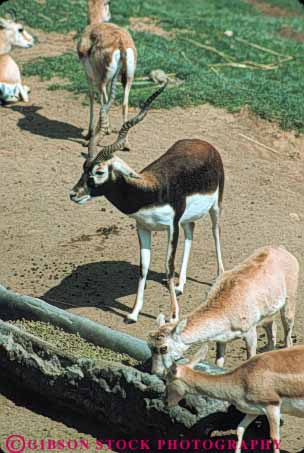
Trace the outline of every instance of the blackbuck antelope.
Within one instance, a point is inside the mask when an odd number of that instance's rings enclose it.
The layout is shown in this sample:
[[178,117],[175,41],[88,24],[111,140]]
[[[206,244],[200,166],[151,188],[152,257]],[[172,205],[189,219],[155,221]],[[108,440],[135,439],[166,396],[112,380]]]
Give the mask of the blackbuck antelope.
[[257,346],[257,334],[256,327],[261,325],[265,328],[268,340],[268,349],[274,349],[276,342],[276,332],[275,315],[280,311],[284,330],[286,347],[292,346],[292,331],[295,314],[299,267],[297,259],[284,248],[268,246],[260,249],[238,266],[220,276],[208,294],[207,301],[178,323],[166,323],[162,313],[158,318],[158,330],[150,335],[150,342],[153,353],[152,360],[152,372],[160,375],[185,353],[190,346],[195,343],[202,343],[202,346],[192,358],[192,364],[204,359],[208,350],[208,342],[213,341],[217,342],[216,364],[223,367],[226,343],[242,337],[246,342],[247,352],[247,359],[255,355]]
[[304,346],[295,347],[262,353],[252,358],[230,372],[215,375],[204,372],[195,371],[186,365],[173,365],[167,376],[167,402],[169,407],[174,407],[188,394],[194,393],[229,402],[246,415],[237,428],[237,443],[235,453],[241,453],[243,437],[246,428],[260,415],[266,415],[270,428],[270,433],[275,453],[280,453],[280,414],[287,414],[304,418]]
[[[109,7],[110,0],[88,0],[89,24],[85,30],[78,44],[77,50],[79,58],[83,65],[88,80],[90,104],[90,115],[89,128],[87,136],[89,149],[95,150],[95,141],[101,132],[100,140],[106,134],[111,132],[108,115],[103,117],[100,113],[98,124],[94,130],[94,87],[97,87],[100,97],[101,110],[104,103],[107,103],[107,86],[113,79],[121,62],[121,78],[124,90],[123,107],[123,121],[127,122],[128,110],[129,94],[134,77],[137,57],[136,48],[132,38],[126,30],[112,23],[104,23],[109,21],[111,17]],[[127,141],[124,146],[127,148]]]
[[25,101],[28,101],[28,96],[29,88],[23,85],[22,84],[20,69],[11,56],[9,55],[13,47],[29,48],[33,46],[34,42],[33,38],[29,33],[25,31],[23,26],[14,20],[11,20],[0,18],[0,97],[3,101],[11,103],[17,102],[20,98]]
[[[84,164],[82,176],[71,192],[70,197],[75,203],[83,204],[96,197],[104,196],[123,213],[136,220],[140,249],[140,275],[136,300],[132,313],[127,316],[126,322],[136,322],[143,305],[145,284],[150,263],[151,236],[152,230],[167,230],[168,240],[166,268],[172,307],[171,319],[176,321],[180,315],[176,295],[182,293],[186,280],[187,268],[193,236],[194,222],[209,212],[212,220],[212,228],[216,250],[218,274],[223,271],[219,232],[219,221],[224,185],[224,171],[220,154],[209,144],[198,139],[179,140],[163,155],[139,173],[114,154],[116,150],[123,149],[128,131],[143,119],[153,101],[164,89],[165,84],[145,102],[139,114],[123,125],[119,133],[117,141],[112,145],[103,147],[96,157],[89,158]],[[174,287],[174,264],[180,225],[182,226],[185,236],[184,250],[178,288]],[[112,95],[115,86],[113,82]],[[110,103],[114,96],[111,95]]]

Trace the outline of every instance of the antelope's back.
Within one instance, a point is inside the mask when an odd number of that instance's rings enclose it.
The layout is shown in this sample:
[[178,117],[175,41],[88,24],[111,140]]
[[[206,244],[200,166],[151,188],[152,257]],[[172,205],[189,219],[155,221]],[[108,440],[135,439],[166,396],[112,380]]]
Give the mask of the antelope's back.
[[299,269],[299,263],[296,257],[287,250],[283,246],[279,246],[274,250],[275,256],[278,262],[284,271],[286,278],[287,287],[290,289],[296,288],[298,283]]
[[243,364],[239,367],[238,372],[242,373],[247,382],[248,393],[250,398],[263,401],[267,401],[277,397],[284,398],[304,398],[304,346],[294,346],[296,347],[287,348],[259,354]]
[[79,57],[80,58],[86,57],[93,52],[100,53],[107,53],[111,54],[118,49],[125,53],[127,48],[135,48],[134,42],[127,30],[111,23],[102,23],[100,24],[87,26],[78,44],[77,49]]
[[204,141],[197,139],[187,139],[178,141],[168,149],[168,151],[140,172],[148,174],[151,173],[160,181],[167,181],[174,185],[176,189],[181,188],[184,194],[205,193],[212,193],[219,189],[219,200],[221,203],[224,187],[224,170],[222,160],[218,151],[210,144]]

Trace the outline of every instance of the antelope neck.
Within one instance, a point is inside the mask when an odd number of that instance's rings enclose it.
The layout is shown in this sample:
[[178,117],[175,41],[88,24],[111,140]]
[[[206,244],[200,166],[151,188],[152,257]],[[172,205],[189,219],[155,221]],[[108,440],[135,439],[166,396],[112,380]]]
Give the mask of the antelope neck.
[[115,183],[108,186],[110,187],[105,187],[104,196],[118,209],[126,215],[130,215],[135,213],[145,206],[148,206],[160,204],[158,198],[158,191],[150,188],[144,179],[138,180],[121,176],[119,176]]
[[[203,392],[207,396],[222,400],[226,400],[230,402],[237,402],[241,395],[239,383],[237,377],[233,371],[224,374],[216,375],[204,373],[195,372],[195,379],[193,379],[193,384],[190,385],[199,393]],[[189,385],[186,379],[182,379],[185,383]]]
[[0,55],[0,56],[4,55],[9,54],[12,49],[12,47],[8,44],[7,44],[5,39],[1,39],[2,38],[0,33]]

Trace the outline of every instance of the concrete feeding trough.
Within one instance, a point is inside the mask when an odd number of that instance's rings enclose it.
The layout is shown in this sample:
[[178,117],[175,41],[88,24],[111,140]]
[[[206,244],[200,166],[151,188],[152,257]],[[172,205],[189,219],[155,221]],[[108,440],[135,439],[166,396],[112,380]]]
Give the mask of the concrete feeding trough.
[[[159,439],[193,439],[208,440],[213,431],[220,432],[236,428],[243,415],[226,403],[197,395],[187,396],[178,407],[167,409],[165,402],[165,384],[160,378],[141,370],[148,369],[147,363],[151,357],[151,352],[146,342],[65,311],[38,299],[17,294],[0,286],[0,370],[3,375],[15,380],[18,384],[62,406],[92,417],[100,422],[102,434],[106,431],[114,433],[117,439],[149,439],[150,451],[159,451]],[[76,356],[65,352],[51,344],[11,323],[10,320],[24,319],[49,323],[73,334],[77,335],[96,346],[105,347],[120,354],[126,354],[141,364],[135,366],[127,366],[120,362]],[[269,438],[267,423],[253,423],[251,429],[247,430],[245,440]],[[214,373],[223,371],[212,366]],[[219,451],[209,447],[207,451]],[[161,451],[167,451],[164,445]],[[261,451],[255,447],[254,452]]]

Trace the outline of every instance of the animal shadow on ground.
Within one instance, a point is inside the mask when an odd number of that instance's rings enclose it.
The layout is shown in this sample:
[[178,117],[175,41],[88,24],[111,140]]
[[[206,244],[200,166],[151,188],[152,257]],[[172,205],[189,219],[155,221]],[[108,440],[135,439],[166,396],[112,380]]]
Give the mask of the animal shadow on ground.
[[40,106],[20,106],[17,105],[10,107],[12,110],[22,114],[23,118],[19,119],[17,125],[23,130],[31,132],[33,134],[46,137],[53,139],[72,140],[77,142],[81,142],[82,136],[82,129],[81,129],[69,123],[47,118],[47,117],[38,112],[43,108]]
[[[136,294],[139,274],[139,267],[124,261],[102,261],[78,266],[70,275],[65,278],[56,286],[47,291],[41,298],[46,301],[61,308],[82,307],[97,307],[104,311],[110,311],[121,317],[125,316],[121,312],[129,312],[129,307],[122,303],[117,299],[128,296]],[[149,271],[148,280],[152,280],[161,283],[164,275],[153,271]],[[142,311],[142,315],[153,319],[154,317]]]
[[[130,312],[130,308],[124,304],[119,302],[118,298],[134,295],[134,302],[137,291],[139,272],[139,266],[137,266],[125,261],[101,261],[78,266],[70,275],[66,277],[56,286],[48,290],[41,298],[46,301],[61,308],[84,307],[96,307],[104,311],[110,311],[121,317],[125,317],[121,312]],[[149,270],[147,281],[147,286],[151,280],[166,286],[166,281],[165,274]],[[200,281],[188,276],[188,280],[204,285],[212,286],[210,282]],[[153,319],[155,318],[143,310],[140,315]],[[169,291],[168,293],[168,305],[169,303]]]

